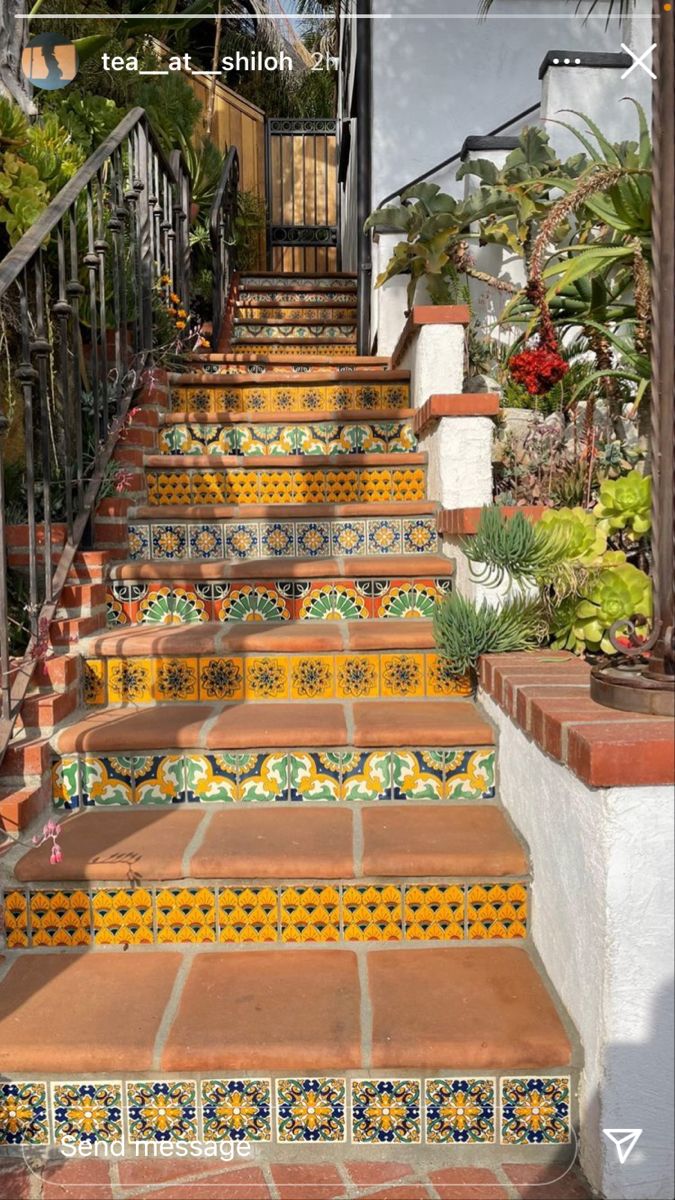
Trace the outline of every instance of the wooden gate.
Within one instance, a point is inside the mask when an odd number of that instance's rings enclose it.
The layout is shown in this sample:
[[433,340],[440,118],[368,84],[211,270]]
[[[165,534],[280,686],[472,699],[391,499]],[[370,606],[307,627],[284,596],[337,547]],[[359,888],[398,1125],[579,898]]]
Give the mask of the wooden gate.
[[338,270],[340,261],[338,229],[336,120],[330,119],[276,119],[267,120],[266,177],[268,220],[268,267],[274,271],[320,273]]

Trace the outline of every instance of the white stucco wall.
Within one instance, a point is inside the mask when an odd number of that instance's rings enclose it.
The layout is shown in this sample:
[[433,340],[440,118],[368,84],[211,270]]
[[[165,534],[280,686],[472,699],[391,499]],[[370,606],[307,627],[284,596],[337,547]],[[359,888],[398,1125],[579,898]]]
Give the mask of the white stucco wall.
[[[580,1098],[582,1129],[581,1163],[593,1186],[609,1200],[671,1200],[673,1189],[672,1081],[673,1073],[673,842],[672,789],[666,787],[590,789],[563,767],[542,753],[489,697],[481,694],[481,702],[498,729],[499,796],[528,844],[534,868],[532,927],[534,941],[555,989],[580,1035],[584,1056]],[[643,1128],[642,1138],[625,1165],[620,1165],[614,1146],[602,1133],[603,1128]]]
[[[604,8],[588,23],[574,14],[575,4],[552,0],[496,0],[490,18],[481,22],[474,16],[458,18],[456,14],[478,13],[478,0],[373,0],[373,14],[395,14],[393,19],[373,21],[373,81],[372,194],[374,204],[461,147],[466,136],[485,133],[540,99],[539,67],[548,49],[619,52],[622,40],[642,50],[651,43],[649,21],[642,18],[651,12],[651,0],[637,0],[636,15],[627,28],[614,21],[605,29]],[[606,81],[600,76],[591,93],[585,80],[577,88],[585,112],[592,101],[596,118],[600,118],[608,106]],[[638,69],[621,85],[621,95],[648,96],[648,77]],[[424,13],[435,14],[435,20],[418,19]],[[559,107],[556,95],[551,96],[551,107]],[[442,179],[444,186],[453,182],[446,174]]]

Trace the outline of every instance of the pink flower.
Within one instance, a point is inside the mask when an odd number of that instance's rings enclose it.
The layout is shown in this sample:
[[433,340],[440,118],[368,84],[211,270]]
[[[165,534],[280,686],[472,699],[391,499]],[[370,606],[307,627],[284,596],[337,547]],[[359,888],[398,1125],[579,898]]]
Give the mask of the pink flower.
[[62,858],[62,854],[60,849],[56,843],[53,847],[50,857],[50,864],[55,865],[61,862]]

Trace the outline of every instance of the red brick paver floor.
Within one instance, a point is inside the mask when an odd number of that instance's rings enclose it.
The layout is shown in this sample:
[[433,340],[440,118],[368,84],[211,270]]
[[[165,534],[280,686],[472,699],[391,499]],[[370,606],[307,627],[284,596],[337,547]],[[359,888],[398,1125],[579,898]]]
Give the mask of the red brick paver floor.
[[112,1163],[92,1159],[76,1161],[50,1158],[49,1162],[27,1150],[25,1157],[0,1158],[0,1200],[591,1200],[592,1193],[578,1169],[542,1165],[506,1163],[489,1167],[440,1167],[427,1161],[327,1161],[318,1146],[310,1149],[318,1154],[314,1162],[274,1162],[258,1158],[250,1163],[192,1162],[182,1159],[124,1160]]

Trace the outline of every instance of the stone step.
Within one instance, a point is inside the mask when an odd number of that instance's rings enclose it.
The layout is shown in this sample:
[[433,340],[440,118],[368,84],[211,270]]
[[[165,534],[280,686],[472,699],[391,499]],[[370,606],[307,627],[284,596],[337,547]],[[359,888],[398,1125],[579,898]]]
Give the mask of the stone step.
[[355,274],[343,273],[335,273],[323,275],[305,275],[296,273],[282,274],[271,272],[260,272],[254,275],[242,275],[238,282],[238,290],[239,294],[255,291],[275,292],[279,291],[294,292],[318,292],[323,295],[327,292],[347,292],[355,294],[357,289]]
[[285,357],[279,352],[272,358],[263,354],[254,354],[247,348],[246,352],[242,349],[236,352],[224,351],[187,353],[182,360],[193,369],[207,374],[226,375],[244,375],[262,377],[271,375],[302,374],[310,372],[329,377],[357,370],[364,375],[376,375],[384,371],[389,373],[390,361],[388,357],[347,355],[337,353],[322,355],[308,354],[305,358],[300,354],[290,354]]
[[171,562],[161,565],[130,562],[117,568],[106,590],[109,625],[174,624],[207,621],[238,621],[432,618],[436,603],[451,590],[452,563],[443,556],[426,556],[421,560],[412,557],[361,559],[356,571],[352,560],[288,560],[282,569],[276,560],[261,560],[258,565],[220,560],[205,563]]
[[312,324],[319,322],[334,324],[343,324],[354,323],[356,318],[356,304],[340,305],[320,300],[318,292],[295,296],[294,301],[287,300],[283,303],[272,300],[263,301],[259,298],[265,293],[254,293],[243,298],[236,308],[236,319],[246,323],[253,322],[261,322],[265,324],[275,322],[287,323],[297,321],[306,321]]
[[[139,883],[193,880],[189,887],[228,885],[228,881],[254,888],[257,880],[278,881],[343,881],[344,886],[377,886],[377,882],[390,881],[400,892],[413,881],[416,888],[433,881],[439,886],[458,887],[458,920],[464,920],[467,881],[481,881],[469,902],[468,922],[520,922],[520,931],[493,931],[489,937],[524,937],[527,897],[525,888],[506,896],[482,896],[492,880],[525,881],[529,870],[526,853],[512,831],[501,809],[493,804],[445,804],[289,805],[262,802],[253,804],[223,804],[130,808],[98,807],[62,821],[59,838],[63,857],[59,863],[50,863],[48,850],[37,846],[24,853],[5,875],[6,892],[25,882],[49,888],[57,881],[87,888],[89,881],[130,882],[129,865]],[[32,943],[47,945],[50,938],[34,939],[42,924],[33,923]],[[510,913],[497,907],[517,902],[523,908]],[[474,939],[486,937],[488,930],[476,927],[470,935]],[[391,930],[393,939],[399,939],[403,917],[397,910],[398,935]],[[370,939],[358,938],[353,930],[352,940],[383,940],[372,930]],[[17,937],[8,942],[18,946],[21,928],[16,925]],[[491,915],[484,906],[492,903],[495,910]]]
[[237,455],[248,457],[255,455],[299,455],[306,457],[358,454],[380,455],[415,451],[418,443],[410,421],[398,417],[374,419],[371,410],[365,417],[345,419],[342,413],[309,421],[306,414],[293,414],[293,420],[285,419],[283,413],[268,417],[258,413],[255,420],[234,421],[232,413],[221,419],[201,421],[198,415],[186,420],[173,419],[160,426],[158,448],[162,455],[186,456],[203,455]]
[[385,503],[277,505],[273,504],[141,506],[131,511],[128,527],[130,559],[137,560],[170,561],[222,559],[246,561],[285,560],[304,557],[328,561],[334,558],[347,557],[360,560],[372,556],[416,557],[438,552],[440,543],[436,525],[436,503],[427,501],[402,501]]
[[[118,949],[89,953],[39,952],[8,956],[0,999],[0,1066],[9,1100],[17,1096],[15,1141],[44,1145],[67,1134],[83,1135],[90,1124],[86,1104],[97,1097],[96,1140],[141,1142],[247,1139],[280,1143],[379,1143],[383,1139],[429,1145],[459,1141],[515,1144],[568,1142],[576,1119],[571,1074],[574,1063],[570,1041],[549,990],[523,945],[480,946],[451,943],[441,946],[269,948],[234,950],[220,946],[148,948],[144,953],[121,954]],[[132,1003],[134,1019],[121,1019]]]
[[394,502],[425,499],[427,454],[412,453],[404,454],[315,456],[310,463],[302,455],[282,456],[191,456],[189,464],[179,456],[150,455],[144,458],[149,505],[277,504]]
[[409,408],[409,378],[406,372],[390,372],[387,378],[380,371],[369,373],[360,371],[341,373],[333,370],[323,375],[314,372],[290,374],[285,368],[277,374],[250,376],[240,374],[218,375],[199,373],[170,377],[171,407],[174,412],[186,413],[258,412],[319,414],[369,411],[371,414]]

